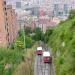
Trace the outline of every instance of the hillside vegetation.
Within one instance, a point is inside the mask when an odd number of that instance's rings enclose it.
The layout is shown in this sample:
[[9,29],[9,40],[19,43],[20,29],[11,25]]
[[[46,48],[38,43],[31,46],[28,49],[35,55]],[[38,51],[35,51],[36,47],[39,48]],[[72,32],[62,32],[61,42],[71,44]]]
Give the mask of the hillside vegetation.
[[[33,69],[34,65],[33,67],[34,61],[34,56],[35,58],[34,53],[34,52],[36,49],[36,40],[39,41],[37,40],[41,40],[41,38],[42,32],[40,28],[36,28],[35,31],[33,31],[29,28],[28,28],[24,30],[20,30],[18,35],[16,39],[12,45],[8,48],[0,48],[0,75],[33,75],[33,71],[34,67]],[[39,37],[40,35],[40,39]],[[24,41],[25,38],[25,42]],[[25,45],[23,44],[25,43]],[[33,35],[34,34],[36,35]]]
[[28,49],[27,48],[27,52],[25,52],[24,57],[24,61],[19,64],[17,68],[16,66],[16,69],[13,73],[13,75],[34,75],[34,60],[35,54],[34,53],[36,49],[37,43],[35,43],[35,44],[32,48]]
[[19,64],[22,60],[22,58],[23,52],[15,49],[15,50],[10,49],[0,48],[0,75],[11,75],[17,66],[18,64],[19,66]]
[[[57,75],[75,75],[75,19],[69,19],[61,23],[55,28],[54,27],[52,31],[52,29],[47,30],[46,35],[48,36],[44,37],[48,39],[47,42],[48,42],[50,47],[52,48],[53,54],[55,58],[56,71]],[[50,33],[51,32],[51,34],[47,34]]]

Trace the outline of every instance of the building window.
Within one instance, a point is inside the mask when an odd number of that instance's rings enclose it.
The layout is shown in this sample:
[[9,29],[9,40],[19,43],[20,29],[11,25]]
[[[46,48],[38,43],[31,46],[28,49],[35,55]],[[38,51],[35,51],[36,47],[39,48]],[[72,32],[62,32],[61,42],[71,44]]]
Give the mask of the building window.
[[6,5],[6,1],[4,1],[5,6]]
[[12,11],[11,12],[12,14]]
[[9,43],[9,39],[8,37],[8,41]]
[[6,24],[5,26],[5,31],[6,29]]
[[[7,27],[7,31],[8,33],[8,28]],[[8,35],[9,35],[10,34],[8,34]]]
[[5,12],[6,17],[7,16],[7,12]]
[[6,12],[6,7],[4,9]]
[[6,16],[6,20],[7,22],[7,18]]
[[9,32],[8,35],[9,37]]
[[8,22],[7,25],[8,27]]

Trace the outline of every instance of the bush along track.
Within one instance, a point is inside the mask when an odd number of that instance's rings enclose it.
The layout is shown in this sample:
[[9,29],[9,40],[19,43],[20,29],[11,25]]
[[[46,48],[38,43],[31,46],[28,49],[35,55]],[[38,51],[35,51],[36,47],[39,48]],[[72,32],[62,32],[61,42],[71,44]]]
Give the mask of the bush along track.
[[[52,49],[53,54],[55,58],[56,72],[57,75],[75,75],[75,19],[73,18],[74,19],[69,19],[59,24],[57,27],[53,28],[53,30],[50,36],[46,38],[48,38],[47,42],[48,40],[49,42],[48,43],[49,45]],[[49,32],[50,34],[50,31]]]
[[34,53],[36,49],[37,44],[35,44],[32,48],[28,49],[27,50],[27,51],[24,55],[24,56],[23,60],[25,60],[21,62],[18,66],[13,73],[13,75],[34,75],[34,57],[35,57]]

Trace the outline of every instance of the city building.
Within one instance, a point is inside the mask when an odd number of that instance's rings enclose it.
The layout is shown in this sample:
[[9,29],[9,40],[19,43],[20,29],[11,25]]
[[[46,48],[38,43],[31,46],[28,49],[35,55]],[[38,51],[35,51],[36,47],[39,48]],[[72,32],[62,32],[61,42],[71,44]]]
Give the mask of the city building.
[[49,24],[49,17],[47,16],[42,16],[40,17],[39,17],[38,21],[36,23],[36,27],[42,28],[40,29],[44,32],[46,32],[47,28],[47,27]]
[[16,2],[16,7],[17,9],[21,9],[21,2]]
[[5,47],[7,44],[7,29],[8,31],[6,21],[7,19],[5,15],[7,14],[6,11],[6,2],[2,0],[0,0],[0,46],[1,46]]
[[75,0],[68,0],[70,1],[66,0],[59,0],[61,1],[57,0],[53,0],[53,7],[54,15],[58,17],[59,16],[60,17],[64,16],[62,17],[66,16],[66,18],[69,14],[69,12],[71,9],[75,9]]
[[19,24],[18,26],[16,15],[14,10],[13,10],[11,5],[7,5],[6,2],[7,1],[1,0],[0,1],[0,46],[3,47],[8,47],[13,43],[17,36],[19,28]]
[[15,40],[17,36],[19,28],[19,25],[17,21],[17,14],[16,16],[15,11],[16,10],[12,9],[12,5],[7,5],[7,15],[8,27],[8,31],[9,35],[8,33],[9,37],[8,35],[9,40],[8,43],[10,46],[12,42],[13,43]]

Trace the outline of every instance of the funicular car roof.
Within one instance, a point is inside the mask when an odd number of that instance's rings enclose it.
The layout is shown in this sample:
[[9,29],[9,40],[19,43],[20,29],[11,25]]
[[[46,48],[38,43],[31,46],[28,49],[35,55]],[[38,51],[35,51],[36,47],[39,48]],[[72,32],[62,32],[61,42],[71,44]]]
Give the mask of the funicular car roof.
[[37,47],[37,50],[42,50],[42,47]]
[[49,51],[44,51],[43,54],[44,57],[47,57],[45,56],[49,57],[50,56],[50,52]]

